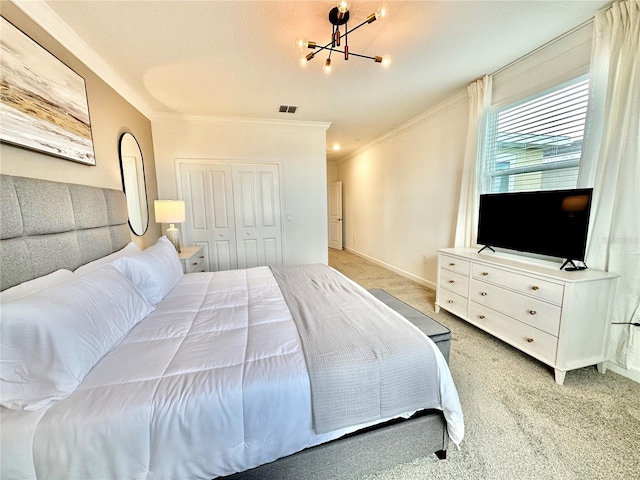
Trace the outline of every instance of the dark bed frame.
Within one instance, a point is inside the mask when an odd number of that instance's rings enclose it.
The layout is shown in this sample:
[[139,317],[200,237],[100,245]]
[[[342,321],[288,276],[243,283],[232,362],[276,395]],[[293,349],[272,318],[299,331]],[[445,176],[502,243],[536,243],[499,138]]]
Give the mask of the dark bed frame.
[[[0,252],[1,290],[50,273],[61,268],[73,270],[86,263],[119,250],[131,241],[125,196],[123,191],[0,174],[1,231]],[[434,452],[440,460],[445,458],[449,439],[443,414],[437,410],[427,410],[405,421],[391,421],[297,453],[268,464],[224,478],[231,479],[286,479],[290,478],[321,479],[351,478],[380,471]]]

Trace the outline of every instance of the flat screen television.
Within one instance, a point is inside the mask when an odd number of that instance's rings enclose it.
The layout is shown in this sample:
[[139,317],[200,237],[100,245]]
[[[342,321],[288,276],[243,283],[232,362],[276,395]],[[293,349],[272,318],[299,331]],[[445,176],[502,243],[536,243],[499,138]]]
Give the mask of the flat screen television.
[[573,261],[584,261],[592,195],[592,188],[580,189],[484,194],[480,196],[479,219],[477,243],[486,247],[495,247],[566,259],[561,269],[570,263],[571,270],[587,268],[577,267]]

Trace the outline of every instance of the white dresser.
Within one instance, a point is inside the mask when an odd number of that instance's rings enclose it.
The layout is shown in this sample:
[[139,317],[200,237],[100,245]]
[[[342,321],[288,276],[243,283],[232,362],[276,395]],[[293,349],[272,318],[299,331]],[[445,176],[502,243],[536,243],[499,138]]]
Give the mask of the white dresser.
[[439,249],[437,289],[435,311],[443,308],[554,368],[556,383],[563,384],[566,371],[596,364],[600,372],[605,373],[604,361],[608,360],[607,352],[609,325],[607,314],[617,275],[590,269],[572,272],[562,271],[559,267],[522,260],[497,253],[479,253],[474,249]]

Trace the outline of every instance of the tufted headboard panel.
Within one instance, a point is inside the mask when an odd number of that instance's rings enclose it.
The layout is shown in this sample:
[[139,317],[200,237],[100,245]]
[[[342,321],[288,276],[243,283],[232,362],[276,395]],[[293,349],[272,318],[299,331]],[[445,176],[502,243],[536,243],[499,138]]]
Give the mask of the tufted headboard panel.
[[123,191],[7,175],[0,175],[0,291],[18,284],[45,275],[61,268],[73,270],[84,264],[123,248],[131,239],[125,195]]

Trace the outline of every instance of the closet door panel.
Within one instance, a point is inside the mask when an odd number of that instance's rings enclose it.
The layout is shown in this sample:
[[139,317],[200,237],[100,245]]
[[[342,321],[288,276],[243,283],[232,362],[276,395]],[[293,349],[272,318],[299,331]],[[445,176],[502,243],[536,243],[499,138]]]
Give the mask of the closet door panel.
[[186,220],[182,227],[185,245],[194,244],[203,245],[205,256],[208,261],[207,270],[212,271],[228,270],[237,268],[237,261],[235,219],[235,214],[233,208],[233,181],[230,166],[225,164],[185,163],[180,166],[182,189],[182,195],[185,202],[186,214]]
[[238,240],[238,258],[244,258],[239,263],[245,262],[248,266],[277,265],[282,263],[282,241],[278,165],[233,165],[234,187],[234,204],[236,215],[236,233]]

